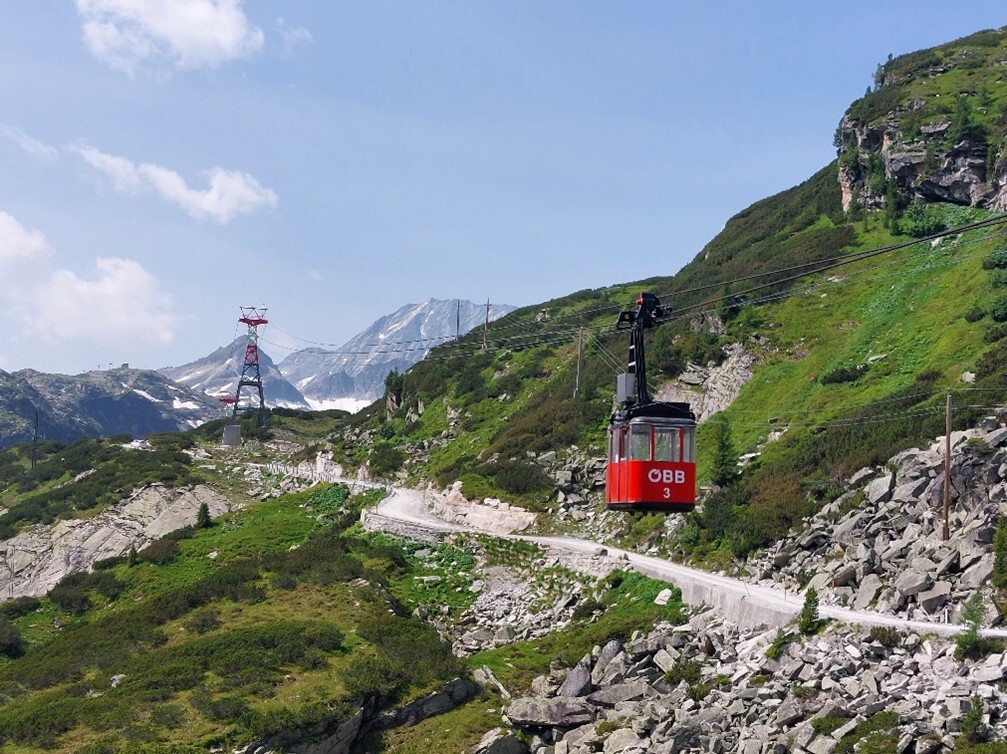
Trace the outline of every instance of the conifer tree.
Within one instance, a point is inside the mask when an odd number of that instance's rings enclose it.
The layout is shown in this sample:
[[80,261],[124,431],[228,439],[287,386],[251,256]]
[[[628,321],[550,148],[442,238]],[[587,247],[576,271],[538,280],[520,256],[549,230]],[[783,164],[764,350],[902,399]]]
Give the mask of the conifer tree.
[[960,661],[969,656],[976,656],[982,654],[987,645],[980,636],[980,629],[986,610],[981,591],[976,589],[970,596],[963,607],[960,621],[966,628],[955,637],[956,648],[954,654],[955,659]]
[[730,424],[726,418],[714,423],[714,448],[713,465],[711,473],[711,478],[714,483],[722,487],[730,485],[738,477],[737,464],[738,458],[731,435]]
[[994,568],[992,575],[992,583],[997,587],[1001,589],[1007,587],[1007,522],[1002,516],[998,521],[995,530],[993,542],[993,549],[995,557]]
[[819,610],[819,599],[816,588],[809,587],[806,593],[804,604],[798,618],[798,628],[803,634],[808,635],[815,634],[818,630],[820,625]]
[[207,528],[211,526],[212,522],[209,510],[208,505],[205,501],[200,504],[197,514],[196,523],[197,528]]

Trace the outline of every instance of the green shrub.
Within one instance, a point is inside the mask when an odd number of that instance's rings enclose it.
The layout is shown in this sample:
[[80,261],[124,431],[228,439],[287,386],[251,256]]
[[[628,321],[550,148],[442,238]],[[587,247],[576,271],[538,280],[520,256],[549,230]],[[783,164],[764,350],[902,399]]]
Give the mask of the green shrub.
[[48,596],[61,610],[74,614],[81,614],[87,611],[91,605],[90,598],[86,589],[82,586],[72,583],[65,583],[66,578],[49,591]]
[[515,459],[506,459],[482,466],[480,471],[493,477],[500,489],[513,494],[523,494],[539,490],[546,490],[552,487],[553,481],[537,464]]
[[392,699],[410,687],[421,687],[436,679],[465,674],[465,665],[452,654],[450,645],[439,637],[434,628],[418,620],[380,613],[362,616],[358,628],[358,635],[370,642],[372,647],[357,651],[340,671],[340,678],[351,696],[363,699]]
[[210,719],[225,721],[233,721],[237,720],[247,713],[249,708],[245,701],[236,697],[222,697],[208,703],[205,708],[205,712]]
[[990,313],[994,321],[999,322],[1003,322],[1007,321],[1007,296],[998,299],[993,305]]
[[898,629],[890,626],[871,626],[869,633],[870,640],[876,641],[886,648],[893,648],[901,643],[902,636]]
[[982,268],[986,270],[1007,269],[1007,245],[995,250],[984,258],[982,264]]
[[593,618],[596,613],[604,612],[605,607],[602,603],[595,599],[590,598],[581,601],[576,605],[572,614],[572,619],[576,621]]
[[947,226],[938,209],[932,209],[924,203],[917,201],[909,205],[899,223],[899,228],[902,233],[918,238],[934,235],[945,230]]
[[391,695],[400,688],[402,680],[391,657],[370,652],[361,652],[352,657],[341,670],[339,675],[344,687],[351,698],[362,699],[380,699]]
[[849,367],[842,366],[832,370],[822,375],[819,380],[822,385],[835,384],[855,381],[867,371],[868,367],[865,363]]
[[915,382],[920,385],[930,385],[940,379],[943,375],[941,371],[934,369],[926,369],[916,374],[915,378]]
[[1007,337],[1007,325],[992,326],[984,333],[983,340],[986,344],[998,342],[1006,337]]
[[0,655],[10,658],[14,658],[19,657],[24,654],[25,648],[25,643],[17,627],[7,617],[0,617]]
[[218,613],[214,610],[207,609],[194,613],[186,624],[186,628],[190,631],[202,634],[218,628],[221,624]]
[[993,543],[993,551],[995,556],[994,569],[991,578],[993,585],[1000,589],[1007,588],[1007,519],[1002,516],[998,518],[995,529]]
[[829,717],[812,718],[811,724],[814,731],[820,735],[829,735],[847,722],[847,718],[840,716],[827,716]]
[[982,320],[985,316],[985,311],[977,305],[974,305],[969,308],[963,316],[966,321],[970,323],[974,323]]
[[782,652],[784,647],[792,638],[780,628],[777,632],[772,642],[766,650],[765,655],[767,659],[775,660],[782,656]]
[[722,487],[729,485],[736,480],[738,473],[738,455],[732,439],[730,424],[726,418],[721,417],[713,425],[713,443],[714,447],[711,474],[711,481],[715,484]]
[[960,661],[966,658],[977,659],[988,654],[998,647],[998,643],[992,640],[981,637],[980,629],[986,610],[981,591],[976,590],[970,596],[963,607],[960,621],[966,628],[955,637],[956,647],[954,653],[954,658]]
[[990,285],[995,289],[1007,287],[1007,270],[1001,269],[996,269],[991,272],[990,277]]
[[104,570],[109,570],[127,562],[127,556],[114,556],[95,561],[92,565],[93,570],[97,571]]
[[138,552],[137,556],[140,561],[159,565],[163,565],[171,562],[176,558],[180,551],[179,545],[177,540],[165,537],[153,542]]
[[11,620],[36,610],[41,606],[41,602],[38,598],[29,596],[23,596],[0,602],[0,616]]
[[328,623],[315,624],[305,630],[304,635],[305,639],[311,647],[317,648],[326,652],[332,652],[341,648],[344,640],[344,634],[335,626]]
[[405,456],[398,448],[386,443],[380,443],[375,445],[370,454],[368,464],[372,472],[379,476],[392,474],[401,468],[405,460]]
[[485,386],[485,381],[478,367],[474,366],[470,366],[462,371],[458,376],[455,393],[458,397],[469,395],[476,398],[478,393],[484,390]]
[[968,744],[974,745],[982,742],[988,737],[989,731],[983,720],[984,714],[984,707],[983,698],[975,693],[971,698],[968,708],[962,716],[960,723],[960,728],[962,735]]
[[197,513],[196,528],[208,528],[212,525],[212,521],[208,505],[205,501],[200,504]]
[[680,658],[674,662],[676,663],[665,673],[664,679],[673,686],[677,686],[680,682],[684,681],[690,685],[694,685],[700,681],[702,666],[697,660]]
[[708,533],[710,540],[716,540],[729,535],[733,530],[737,515],[736,511],[746,502],[744,490],[741,485],[732,485],[711,493],[704,501],[701,522],[703,527]]

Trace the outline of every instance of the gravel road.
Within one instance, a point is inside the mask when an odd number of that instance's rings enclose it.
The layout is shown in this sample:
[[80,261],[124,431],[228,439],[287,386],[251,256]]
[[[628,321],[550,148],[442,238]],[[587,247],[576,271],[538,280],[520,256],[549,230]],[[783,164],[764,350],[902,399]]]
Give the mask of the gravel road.
[[[739,624],[756,624],[783,625],[795,617],[803,605],[803,594],[769,586],[752,584],[735,579],[590,541],[566,537],[547,537],[513,534],[505,536],[539,544],[556,551],[608,557],[648,576],[671,583],[680,588],[686,601],[691,604],[707,603],[723,611],[725,618]],[[377,524],[386,519],[437,532],[465,531],[482,534],[477,530],[448,523],[433,516],[427,503],[436,493],[393,487],[388,497],[379,504],[374,512],[368,513],[368,519]],[[923,634],[954,635],[962,630],[962,625],[911,620],[867,610],[858,611],[834,606],[819,606],[820,617],[848,623],[869,626],[887,626]],[[988,629],[982,633],[987,636],[1007,638],[1007,629]]]

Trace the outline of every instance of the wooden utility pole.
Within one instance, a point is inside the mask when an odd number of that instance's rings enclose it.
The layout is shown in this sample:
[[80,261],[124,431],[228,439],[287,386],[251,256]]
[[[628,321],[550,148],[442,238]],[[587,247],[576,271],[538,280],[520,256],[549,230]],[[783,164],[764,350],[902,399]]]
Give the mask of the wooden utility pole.
[[577,398],[579,394],[579,387],[581,375],[583,348],[583,326],[581,326],[578,335],[578,350],[575,387],[573,393],[573,397]]
[[460,299],[456,301],[456,340],[460,339]]
[[32,450],[31,467],[34,471],[37,463],[38,434],[39,420],[37,410],[34,410],[34,426]]
[[946,541],[950,539],[949,528],[949,506],[950,486],[951,456],[951,413],[950,390],[948,390],[946,398],[946,425],[944,471],[943,520],[943,540]]
[[487,339],[488,337],[488,332],[490,309],[490,300],[488,297],[486,305],[486,309],[484,329],[484,335],[482,349],[484,351],[486,351],[488,347]]

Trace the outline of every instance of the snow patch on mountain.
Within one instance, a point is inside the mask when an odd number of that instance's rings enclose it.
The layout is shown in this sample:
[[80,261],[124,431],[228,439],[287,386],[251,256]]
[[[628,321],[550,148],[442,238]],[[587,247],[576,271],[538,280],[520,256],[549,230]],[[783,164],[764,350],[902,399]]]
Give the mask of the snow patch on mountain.
[[[218,397],[235,394],[244,364],[247,339],[243,336],[234,340],[230,345],[219,348],[207,356],[185,365],[163,368],[158,371],[170,379],[192,390],[213,397]],[[307,408],[308,404],[298,389],[285,380],[266,352],[259,347],[259,370],[263,388],[263,395],[266,405],[272,407]],[[253,388],[247,387],[242,393],[242,403],[255,392]]]
[[508,305],[482,305],[467,301],[430,299],[420,304],[409,304],[382,318],[335,350],[312,348],[295,352],[286,357],[278,366],[284,378],[296,385],[310,405],[324,405],[332,407],[332,402],[350,399],[360,406],[368,405],[383,394],[385,378],[392,370],[403,372],[426,356],[432,348],[466,334],[475,328],[504,316],[516,307]]
[[342,410],[354,414],[372,403],[374,401],[349,398],[327,400],[318,400],[309,398],[307,401],[312,410],[320,411],[329,410]]

